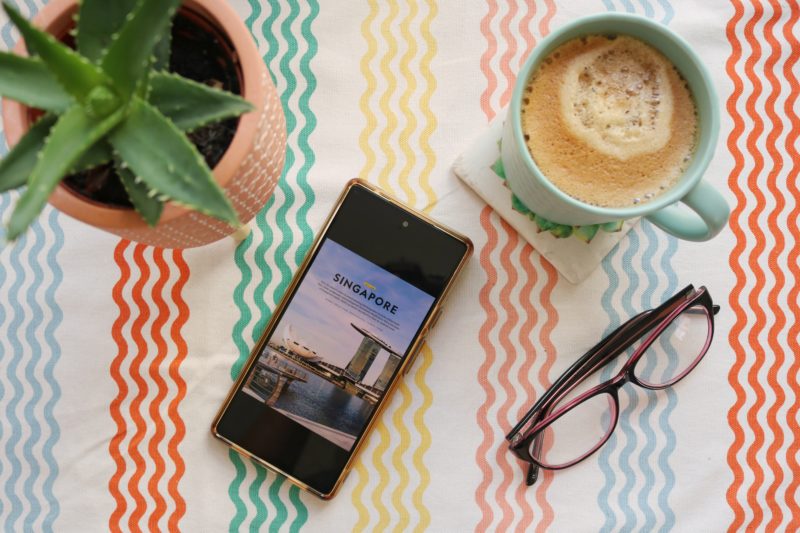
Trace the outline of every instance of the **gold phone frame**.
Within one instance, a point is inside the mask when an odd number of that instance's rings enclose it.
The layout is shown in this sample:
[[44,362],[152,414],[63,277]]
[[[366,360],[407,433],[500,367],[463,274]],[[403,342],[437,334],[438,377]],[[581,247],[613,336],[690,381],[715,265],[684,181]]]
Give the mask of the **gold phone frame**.
[[[458,277],[472,254],[474,247],[469,238],[433,220],[426,215],[405,205],[381,189],[359,178],[349,180],[335,205],[284,293],[263,333],[254,347],[245,365],[218,412],[211,426],[212,435],[221,440],[239,453],[257,462],[270,470],[286,477],[290,482],[324,500],[333,499],[350,472],[359,453],[375,423],[379,420],[385,407],[389,402],[401,380],[413,364],[428,334],[437,321],[442,312],[444,303]],[[331,223],[339,211],[346,196],[352,188],[358,186],[363,187],[412,215],[417,217],[466,245],[467,250],[454,271],[433,309],[429,312],[425,321],[408,349],[408,355],[396,372],[394,379],[378,404],[370,421],[356,442],[348,460],[333,487],[329,493],[321,493],[303,482],[237,445],[218,433],[217,428],[220,420],[246,376],[248,375],[261,350],[271,334],[296,288],[302,275],[307,269]]]

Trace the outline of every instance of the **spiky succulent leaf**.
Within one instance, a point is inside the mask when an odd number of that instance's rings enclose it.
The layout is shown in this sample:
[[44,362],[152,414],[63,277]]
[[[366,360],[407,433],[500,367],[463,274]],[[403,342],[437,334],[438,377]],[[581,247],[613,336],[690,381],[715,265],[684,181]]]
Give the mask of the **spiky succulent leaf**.
[[552,235],[557,238],[566,238],[573,234],[573,226],[557,224],[555,226],[549,230]]
[[512,193],[512,209],[524,215],[532,216],[533,214],[527,206],[523,203],[519,197]]
[[549,231],[555,228],[558,224],[554,223],[547,219],[538,215],[534,215],[534,221],[539,229],[539,231]]
[[163,210],[164,202],[155,195],[150,195],[150,189],[143,180],[137,179],[134,173],[123,163],[119,159],[115,159],[115,169],[135,209],[142,217],[149,226],[153,227],[157,224]]
[[599,229],[599,225],[595,224],[587,225],[575,227],[574,231],[574,235],[586,243],[590,243],[597,233]]
[[113,147],[122,159],[148,186],[178,203],[238,226],[238,216],[195,147],[180,130],[155,108],[138,97],[134,97],[127,119],[109,137]]
[[0,163],[0,192],[4,192],[21,187],[27,180],[36,165],[38,154],[43,147],[52,127],[56,123],[57,117],[50,115],[46,115],[36,122],[10,151]]
[[81,0],[77,21],[77,49],[79,53],[94,63],[98,63],[104,52],[111,43],[113,35],[119,32],[123,26],[127,16],[134,8],[139,0]]
[[616,232],[621,231],[623,225],[623,221],[621,220],[602,224],[601,229],[606,232]]
[[61,179],[86,151],[120,122],[123,116],[121,110],[111,116],[100,119],[89,116],[82,106],[76,104],[63,114],[52,127],[28,180],[28,187],[19,200],[10,219],[7,230],[7,239],[14,240],[26,229],[43,208],[48,198]]
[[37,54],[65,91],[82,103],[86,102],[93,90],[100,86],[112,86],[111,81],[100,69],[47,33],[36,28],[15,9],[7,3],[2,3],[5,11],[23,35],[27,47],[30,52]]
[[37,58],[24,57],[5,52],[0,52],[0,95],[22,103],[28,106],[49,111],[60,112],[65,110],[73,103],[73,99],[64,90],[42,61]]
[[505,170],[502,158],[498,158],[495,162],[491,167],[491,168],[495,173],[499,177],[504,180],[506,179]]
[[100,63],[103,70],[114,82],[116,88],[126,99],[134,94],[147,75],[155,45],[170,27],[171,19],[182,0],[141,0],[131,17],[127,20],[119,33],[115,35]]
[[204,125],[221,120],[238,116],[253,109],[252,104],[242,98],[231,93],[215,89],[173,74],[162,72],[153,72],[151,79],[151,90],[148,101],[182,130],[190,131]]
[[163,34],[161,38],[155,46],[153,53],[153,59],[154,57],[152,68],[157,71],[164,71],[168,70],[170,64],[172,39],[171,40],[172,30],[171,32],[172,25],[170,24]]
[[84,153],[72,167],[69,172],[71,174],[80,172],[108,163],[112,161],[113,157],[113,151],[107,141],[103,139],[92,146]]

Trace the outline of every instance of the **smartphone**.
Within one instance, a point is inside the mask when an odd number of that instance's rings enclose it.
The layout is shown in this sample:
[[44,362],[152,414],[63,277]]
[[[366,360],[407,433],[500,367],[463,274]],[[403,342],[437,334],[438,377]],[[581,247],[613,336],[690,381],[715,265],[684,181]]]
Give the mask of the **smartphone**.
[[402,377],[412,365],[426,337],[442,313],[444,300],[473,250],[470,240],[409,208],[363,180],[351,180],[347,186],[282,299],[213,424],[212,433],[227,444],[323,499],[332,498],[346,477],[368,433]]

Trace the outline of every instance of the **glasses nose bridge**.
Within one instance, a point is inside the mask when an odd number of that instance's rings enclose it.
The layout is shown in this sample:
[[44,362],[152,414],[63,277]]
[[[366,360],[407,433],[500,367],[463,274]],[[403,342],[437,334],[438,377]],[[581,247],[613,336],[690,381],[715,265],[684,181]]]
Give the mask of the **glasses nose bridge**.
[[615,377],[609,384],[610,387],[613,387],[614,390],[618,390],[626,384],[632,380],[632,376],[633,368],[631,367],[626,369]]

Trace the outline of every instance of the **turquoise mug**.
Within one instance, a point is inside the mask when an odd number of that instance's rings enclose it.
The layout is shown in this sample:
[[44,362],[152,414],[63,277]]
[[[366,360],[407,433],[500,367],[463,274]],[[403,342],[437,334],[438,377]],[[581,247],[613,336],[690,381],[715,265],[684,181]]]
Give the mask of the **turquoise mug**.
[[[620,13],[605,13],[580,18],[557,29],[535,47],[519,74],[503,129],[501,152],[508,184],[517,197],[532,211],[547,219],[561,224],[584,225],[610,222],[643,216],[665,231],[679,238],[692,241],[710,240],[727,224],[729,208],[722,194],[701,179],[713,155],[718,138],[720,117],[717,98],[710,76],[700,60],[685,41],[662,25],[642,17]],[[594,34],[612,34],[629,35],[649,44],[667,57],[678,69],[686,80],[693,95],[698,115],[698,141],[693,160],[675,186],[645,204],[621,208],[598,207],[574,199],[551,183],[537,167],[524,141],[521,122],[521,105],[525,88],[530,77],[541,61],[560,45],[574,38]]]

